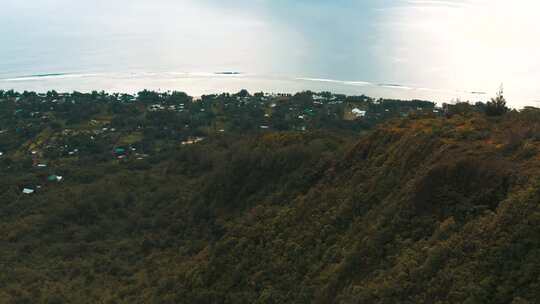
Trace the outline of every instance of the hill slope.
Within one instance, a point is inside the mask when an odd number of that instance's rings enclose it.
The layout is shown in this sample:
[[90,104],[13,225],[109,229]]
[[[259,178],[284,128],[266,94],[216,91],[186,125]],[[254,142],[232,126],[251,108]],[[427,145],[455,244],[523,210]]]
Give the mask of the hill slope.
[[329,133],[276,133],[239,137],[218,137],[201,144],[177,150],[167,150],[143,163],[103,164],[73,169],[73,179],[32,196],[20,196],[14,186],[18,177],[3,181],[0,211],[0,258],[3,262],[0,278],[0,302],[13,303],[96,303],[528,303],[540,298],[540,192],[540,163],[537,113],[523,113],[490,120],[480,115],[399,120],[387,123],[366,135],[356,139]]

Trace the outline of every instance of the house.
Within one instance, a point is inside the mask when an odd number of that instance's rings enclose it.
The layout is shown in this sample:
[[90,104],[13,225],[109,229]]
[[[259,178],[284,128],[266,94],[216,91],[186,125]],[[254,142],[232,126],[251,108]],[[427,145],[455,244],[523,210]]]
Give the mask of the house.
[[49,176],[47,180],[50,182],[58,182],[62,181],[63,177],[61,176],[56,175],[52,175],[50,176]]
[[326,98],[320,95],[313,95],[312,97],[314,101],[318,101],[325,100]]
[[306,115],[313,116],[317,115],[316,114],[313,109],[309,108],[305,108],[303,113]]
[[367,112],[363,110],[358,109],[360,108],[355,108],[350,112],[353,112],[351,113],[357,117],[357,118],[364,117],[365,117]]
[[34,189],[28,188],[24,188],[22,191],[23,194],[32,194],[36,191]]
[[163,110],[166,108],[162,105],[158,104],[154,104],[149,107],[149,111],[158,111]]
[[182,140],[181,145],[190,145],[198,143],[204,140],[206,138],[200,137],[199,137],[191,138],[191,137],[186,140],[187,141],[183,141]]

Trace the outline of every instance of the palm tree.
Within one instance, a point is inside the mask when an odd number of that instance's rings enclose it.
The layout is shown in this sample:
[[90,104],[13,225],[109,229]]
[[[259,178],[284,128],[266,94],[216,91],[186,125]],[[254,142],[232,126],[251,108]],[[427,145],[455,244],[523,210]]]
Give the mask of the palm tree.
[[492,100],[486,104],[486,114],[489,116],[499,116],[505,114],[509,110],[506,106],[506,101],[504,97],[503,86],[501,85],[498,92],[497,93],[496,97],[490,99]]

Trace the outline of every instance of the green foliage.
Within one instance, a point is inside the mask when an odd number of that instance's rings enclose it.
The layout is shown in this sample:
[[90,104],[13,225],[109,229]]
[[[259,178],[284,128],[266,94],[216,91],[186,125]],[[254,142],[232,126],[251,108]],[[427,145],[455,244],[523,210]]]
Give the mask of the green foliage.
[[[0,303],[535,303],[540,296],[540,197],[539,116],[535,108],[509,113],[498,119],[488,119],[477,110],[441,117],[421,113],[383,123],[373,130],[359,133],[371,125],[328,118],[316,106],[311,120],[316,130],[294,131],[296,120],[288,109],[314,102],[312,91],[284,97],[272,109],[273,127],[278,120],[285,131],[258,130],[266,112],[253,105],[266,95],[209,95],[196,102],[181,93],[164,94],[141,92],[144,102],[96,92],[65,97],[51,92],[46,98],[74,98],[72,105],[50,103],[59,110],[46,113],[49,121],[27,115],[17,119],[10,118],[19,104],[7,102],[0,107],[8,132],[0,135],[0,147],[9,153],[0,159]],[[176,111],[149,111],[146,105],[156,102],[169,105],[182,104],[198,115]],[[400,113],[407,109],[405,101],[385,101],[373,105],[375,114],[379,106]],[[69,109],[94,109],[88,120],[77,115],[77,125],[69,125]],[[368,97],[342,98],[358,106],[372,102]],[[33,195],[21,194],[23,186],[37,189]],[[30,113],[41,106],[41,101],[24,108]],[[217,123],[228,125],[227,132],[217,132]],[[51,176],[64,176],[61,182],[47,180]],[[336,96],[323,92],[321,101]],[[35,161],[49,164],[44,168],[35,166]],[[122,154],[114,153],[117,147],[125,148]],[[35,95],[27,92],[24,98],[35,99]],[[195,136],[204,136],[204,140],[193,142]]]
[[508,112],[509,110],[506,105],[506,101],[503,95],[503,89],[501,88],[497,93],[496,97],[491,99],[491,101],[486,104],[485,111],[488,116],[500,116]]
[[454,104],[445,104],[444,103],[443,108],[447,116],[451,117],[455,115],[459,115],[469,117],[473,115],[477,110],[478,107],[472,105],[467,102],[463,102],[459,101]]

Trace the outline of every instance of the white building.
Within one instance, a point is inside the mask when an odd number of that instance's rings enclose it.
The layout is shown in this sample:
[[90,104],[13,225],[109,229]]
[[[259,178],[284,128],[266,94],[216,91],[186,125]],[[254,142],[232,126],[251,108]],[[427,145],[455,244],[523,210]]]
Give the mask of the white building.
[[23,194],[32,194],[36,191],[35,190],[28,188],[24,188],[22,191]]
[[359,108],[354,108],[352,111],[352,112],[357,118],[364,117],[365,117],[367,112],[363,110],[357,109]]

